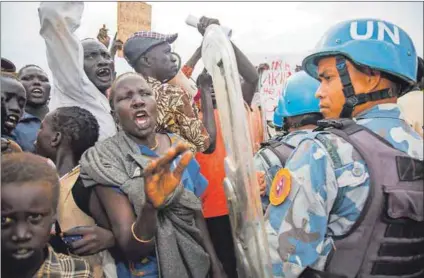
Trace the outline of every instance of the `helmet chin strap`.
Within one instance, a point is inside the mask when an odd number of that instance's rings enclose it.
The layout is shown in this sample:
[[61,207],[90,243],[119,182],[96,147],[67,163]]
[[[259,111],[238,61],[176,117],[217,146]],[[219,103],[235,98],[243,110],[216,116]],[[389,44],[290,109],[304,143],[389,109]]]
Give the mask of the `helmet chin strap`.
[[357,94],[356,96],[347,68],[346,63],[346,59],[342,56],[336,56],[336,66],[343,86],[343,90],[344,96],[346,101],[340,114],[340,118],[351,118],[354,107],[370,101],[374,101],[384,99],[391,98],[390,89],[384,89],[367,93]]

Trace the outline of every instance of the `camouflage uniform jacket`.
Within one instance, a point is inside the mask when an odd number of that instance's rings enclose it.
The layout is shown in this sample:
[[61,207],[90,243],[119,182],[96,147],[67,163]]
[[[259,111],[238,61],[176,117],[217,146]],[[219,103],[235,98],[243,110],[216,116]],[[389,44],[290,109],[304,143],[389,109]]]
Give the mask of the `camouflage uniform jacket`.
[[[282,166],[277,156],[269,153],[270,152],[265,152],[264,148],[261,148],[254,156],[254,165],[256,171],[261,171],[265,172],[266,192],[264,196],[261,196],[262,205],[264,210],[266,209],[269,204],[269,192],[272,181],[276,173]],[[312,132],[312,130],[298,130],[285,135],[287,136],[282,136],[277,134],[274,138],[280,141],[280,142],[284,142],[294,147],[296,147],[302,139]],[[262,155],[266,155],[273,166],[269,167],[268,163],[263,159]]]
[[159,81],[151,77],[147,77],[147,81],[154,92],[157,103],[158,116],[157,121],[157,132],[163,132],[174,133],[180,136],[190,143],[192,152],[203,152],[208,148],[210,143],[209,139],[209,135],[201,120],[198,118],[198,111],[196,107],[191,105],[189,96],[179,87],[169,84],[163,84]]
[[[269,206],[266,215],[266,227],[270,248],[274,277],[297,277],[307,266],[319,270],[323,270],[328,256],[333,247],[333,236],[344,235],[358,219],[368,195],[370,178],[366,164],[357,151],[347,142],[333,134],[323,131],[313,133],[302,140],[287,162],[285,167],[290,171],[291,181],[291,189],[287,198],[278,206]],[[357,116],[356,121],[386,139],[397,149],[419,160],[423,160],[423,140],[405,121],[397,104],[382,104],[373,107]],[[335,149],[338,157],[336,163],[322,143],[326,141]]]

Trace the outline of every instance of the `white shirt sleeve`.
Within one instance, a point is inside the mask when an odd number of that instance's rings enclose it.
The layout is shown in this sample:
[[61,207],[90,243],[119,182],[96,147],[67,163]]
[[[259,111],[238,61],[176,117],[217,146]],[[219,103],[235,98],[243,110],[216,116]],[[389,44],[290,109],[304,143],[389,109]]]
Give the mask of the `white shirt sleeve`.
[[44,38],[46,45],[46,51],[48,64],[53,76],[53,82],[52,99],[49,106],[51,110],[61,107],[68,106],[78,106],[86,109],[92,113],[96,118],[100,126],[100,140],[113,135],[116,133],[115,123],[110,113],[110,106],[107,99],[95,86],[88,78],[84,70],[84,54],[82,44],[74,32],[79,28],[84,7],[84,3],[74,1],[70,2],[42,2],[39,8],[40,28],[40,35]]

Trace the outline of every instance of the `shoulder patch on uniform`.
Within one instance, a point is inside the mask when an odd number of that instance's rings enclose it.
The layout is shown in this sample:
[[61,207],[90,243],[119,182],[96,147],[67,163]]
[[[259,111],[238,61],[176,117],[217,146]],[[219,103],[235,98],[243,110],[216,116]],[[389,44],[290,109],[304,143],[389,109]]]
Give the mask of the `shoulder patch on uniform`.
[[276,174],[272,182],[271,187],[269,200],[272,205],[277,206],[284,202],[285,198],[286,199],[290,192],[291,188],[291,176],[289,170],[286,168],[281,168]]

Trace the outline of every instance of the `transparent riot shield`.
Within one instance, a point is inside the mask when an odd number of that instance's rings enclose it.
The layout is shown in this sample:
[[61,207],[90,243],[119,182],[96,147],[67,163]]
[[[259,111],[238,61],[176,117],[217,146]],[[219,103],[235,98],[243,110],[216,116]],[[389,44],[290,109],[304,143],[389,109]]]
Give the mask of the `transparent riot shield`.
[[272,277],[272,272],[268,245],[263,218],[258,184],[254,170],[251,140],[249,135],[247,119],[243,101],[238,71],[234,52],[231,43],[222,29],[217,25],[210,25],[206,30],[204,37],[202,49],[202,57],[204,65],[212,77],[226,150],[225,166],[226,176],[224,183],[225,191],[230,211],[230,217],[236,252],[238,274],[239,278],[265,278]]

